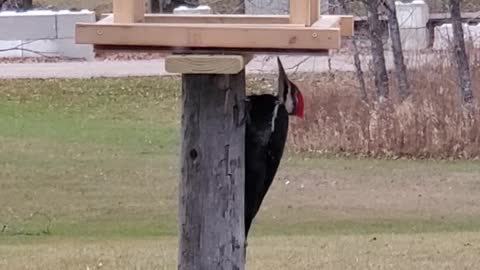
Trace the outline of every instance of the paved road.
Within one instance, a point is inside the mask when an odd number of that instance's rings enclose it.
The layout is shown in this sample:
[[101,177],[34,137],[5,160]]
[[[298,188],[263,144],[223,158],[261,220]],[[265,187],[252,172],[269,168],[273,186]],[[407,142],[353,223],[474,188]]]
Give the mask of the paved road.
[[[110,77],[145,76],[158,76],[173,75],[165,71],[163,58],[154,60],[128,61],[103,61],[81,62],[39,63],[17,64],[0,64],[0,78],[77,78]],[[328,71],[328,56],[310,57],[285,56],[282,60],[287,71],[310,72],[321,72]],[[272,73],[277,71],[277,65],[274,57],[264,56],[258,56],[251,61],[247,67],[247,73]],[[335,70],[350,71],[354,70],[353,62],[351,56],[338,55],[331,58],[331,67]],[[431,56],[425,56],[414,55],[411,61],[407,61],[410,66],[428,62]],[[392,61],[391,56],[387,56],[387,62],[390,69],[392,66]],[[369,61],[363,61],[365,65]]]
[[[67,62],[53,63],[2,64],[0,64],[0,78],[80,78],[103,77],[149,76],[163,76],[172,74],[165,71],[163,58],[154,60],[118,61]],[[285,67],[294,69],[298,66],[298,71],[324,71],[328,70],[327,57],[282,57]],[[262,72],[266,73],[277,72],[276,58],[264,56],[259,56],[252,60],[247,67],[247,73],[258,73]],[[344,57],[338,58],[334,60],[336,66],[341,67],[342,70],[350,70],[354,67],[348,62],[351,60]]]

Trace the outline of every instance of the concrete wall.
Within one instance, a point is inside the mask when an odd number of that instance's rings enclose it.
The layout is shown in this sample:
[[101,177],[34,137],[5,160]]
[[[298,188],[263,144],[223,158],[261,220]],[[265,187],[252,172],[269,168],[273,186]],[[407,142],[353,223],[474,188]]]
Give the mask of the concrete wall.
[[[444,24],[435,28],[434,33],[434,43],[433,48],[439,50],[449,49],[452,43],[453,37],[453,28],[452,24]],[[480,48],[480,24],[474,25],[463,24],[465,42],[469,43],[478,48]]]
[[[95,13],[90,11],[85,10],[76,12],[66,11],[34,11],[24,12],[12,12],[10,11],[0,12],[0,57],[32,57],[44,55],[53,56],[60,56],[76,58],[84,58],[90,60],[94,58],[93,45],[79,45],[75,44],[75,24],[78,22],[95,22]],[[3,49],[15,48],[15,50],[1,51]]]
[[[266,15],[271,14],[275,14],[284,15],[289,13],[289,0],[246,0],[245,5],[247,15],[248,14]],[[321,0],[320,12],[323,13],[328,10],[328,0]]]
[[419,50],[427,48],[429,45],[429,34],[427,26],[429,19],[429,6],[422,0],[414,0],[414,1],[407,3],[396,1],[397,14],[397,18],[399,22],[401,39],[402,41],[402,46],[404,50]]

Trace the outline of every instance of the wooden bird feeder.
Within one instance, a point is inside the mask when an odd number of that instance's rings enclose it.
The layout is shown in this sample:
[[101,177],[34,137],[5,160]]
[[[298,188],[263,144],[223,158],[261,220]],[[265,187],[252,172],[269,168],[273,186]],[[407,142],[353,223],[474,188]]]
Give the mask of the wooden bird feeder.
[[314,55],[325,54],[330,49],[340,49],[341,37],[353,35],[353,16],[319,16],[320,0],[290,0],[290,15],[283,16],[233,15],[185,15],[145,14],[144,0],[113,0],[113,14],[108,14],[96,23],[78,23],[76,27],[76,42],[82,44],[93,44],[97,51],[159,51],[171,54],[166,60],[166,71],[182,74],[182,122],[181,179],[179,187],[179,270],[221,270],[228,269],[245,270],[244,200],[246,107],[245,102],[245,66],[254,54],[293,54]]
[[183,15],[161,14],[145,14],[144,0],[114,0],[114,13],[108,15],[97,23],[78,23],[76,29],[76,42],[83,44],[94,44],[96,49],[107,50],[155,50],[176,53],[245,53],[258,54],[262,53],[303,54],[322,54],[331,49],[340,49],[342,36],[351,36],[353,32],[353,16],[319,16],[319,0],[290,0],[290,15]]

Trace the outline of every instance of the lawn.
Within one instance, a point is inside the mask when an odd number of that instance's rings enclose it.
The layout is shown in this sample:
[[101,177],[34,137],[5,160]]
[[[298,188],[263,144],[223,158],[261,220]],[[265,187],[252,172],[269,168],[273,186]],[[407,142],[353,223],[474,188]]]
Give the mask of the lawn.
[[[176,218],[179,139],[179,82],[177,77],[74,80],[0,80],[0,269],[174,269],[176,264]],[[346,159],[307,156],[288,153],[285,158],[278,176],[254,225],[248,252],[248,269],[476,269],[480,266],[480,202],[479,162]]]

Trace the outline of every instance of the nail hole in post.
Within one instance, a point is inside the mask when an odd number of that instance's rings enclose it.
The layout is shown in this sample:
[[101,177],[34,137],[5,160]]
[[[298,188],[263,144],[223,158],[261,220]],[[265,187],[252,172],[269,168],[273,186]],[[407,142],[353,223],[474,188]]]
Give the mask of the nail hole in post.
[[198,156],[198,154],[196,150],[194,149],[192,149],[189,154],[191,159],[194,160],[196,160]]

